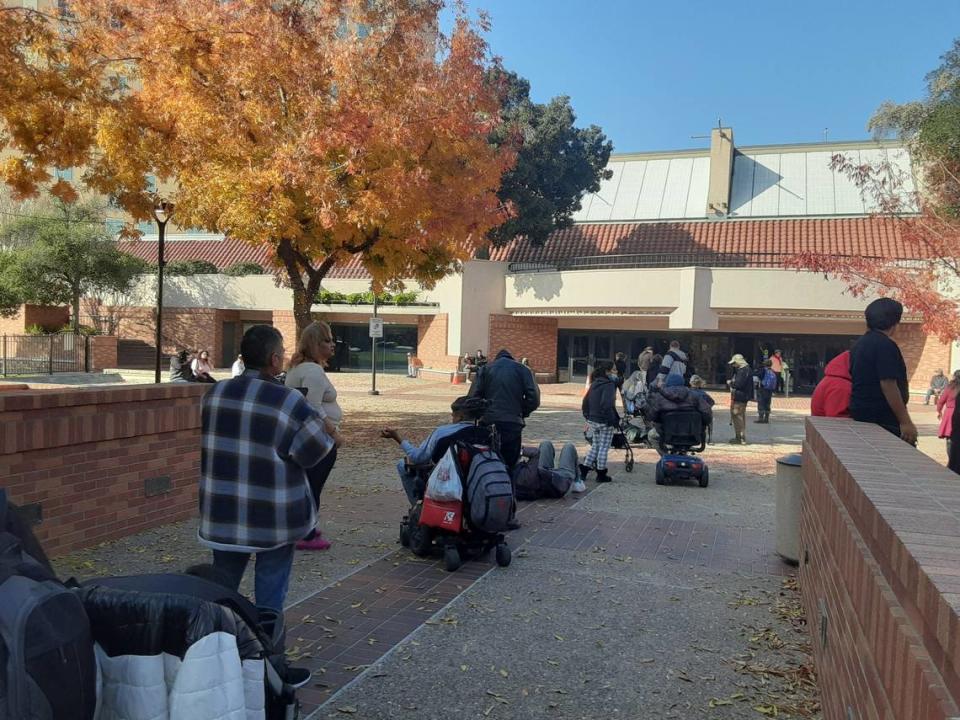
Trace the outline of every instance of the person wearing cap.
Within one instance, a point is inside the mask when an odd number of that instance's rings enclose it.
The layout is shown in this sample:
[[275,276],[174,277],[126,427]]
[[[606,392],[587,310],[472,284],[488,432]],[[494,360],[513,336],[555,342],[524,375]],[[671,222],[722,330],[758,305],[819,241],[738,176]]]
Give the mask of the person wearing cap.
[[747,444],[745,433],[745,418],[747,404],[753,395],[753,375],[750,367],[743,355],[738,353],[734,355],[728,363],[733,369],[733,377],[728,381],[731,391],[731,418],[734,430],[734,437],[729,440],[730,444]]

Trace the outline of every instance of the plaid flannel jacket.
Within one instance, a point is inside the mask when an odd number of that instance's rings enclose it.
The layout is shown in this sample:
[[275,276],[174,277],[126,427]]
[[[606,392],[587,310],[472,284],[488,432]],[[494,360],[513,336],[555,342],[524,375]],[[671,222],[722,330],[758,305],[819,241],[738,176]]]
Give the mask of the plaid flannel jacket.
[[304,469],[315,466],[333,447],[334,441],[325,431],[317,413],[299,392],[264,378],[255,370],[249,370],[238,377],[217,383],[204,398],[202,405],[202,429],[199,537],[204,544],[215,549],[253,552],[275,548],[302,539],[315,524],[316,510]]

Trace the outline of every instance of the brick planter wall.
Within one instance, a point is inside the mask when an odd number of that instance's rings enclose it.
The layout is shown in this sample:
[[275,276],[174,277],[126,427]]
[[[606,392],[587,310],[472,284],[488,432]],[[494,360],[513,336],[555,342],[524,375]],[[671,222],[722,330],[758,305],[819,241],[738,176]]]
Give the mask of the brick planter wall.
[[952,718],[960,715],[957,700],[960,695],[960,623],[960,478],[879,427],[846,420],[813,418],[807,420],[803,472],[804,494],[801,513],[801,587],[812,638],[823,700],[824,720],[891,718],[910,720]]
[[118,360],[117,354],[118,340],[116,336],[91,336],[88,340],[89,343],[90,371],[97,372],[107,368],[116,368]]
[[445,312],[432,316],[418,316],[418,323],[417,357],[422,361],[425,368],[443,370],[457,370],[459,357],[447,354],[449,316]]
[[200,401],[210,385],[164,384],[124,388],[103,388],[74,391],[55,390],[23,391],[0,394],[0,478],[14,501],[25,505],[38,504],[43,520],[34,528],[48,553],[57,555],[196,515],[200,446]]
[[491,358],[501,349],[508,349],[518,362],[522,357],[527,357],[532,370],[537,373],[548,373],[555,378],[557,367],[557,351],[558,321],[554,318],[517,317],[513,316],[490,314],[489,353]]

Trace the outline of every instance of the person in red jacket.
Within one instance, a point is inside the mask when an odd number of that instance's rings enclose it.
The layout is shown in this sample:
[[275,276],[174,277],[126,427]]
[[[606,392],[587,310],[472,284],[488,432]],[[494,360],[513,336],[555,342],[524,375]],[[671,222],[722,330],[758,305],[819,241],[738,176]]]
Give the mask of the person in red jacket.
[[817,385],[811,399],[811,412],[812,416],[831,417],[850,417],[849,406],[852,388],[852,380],[850,370],[850,351],[845,351],[831,360],[825,367],[825,376]]

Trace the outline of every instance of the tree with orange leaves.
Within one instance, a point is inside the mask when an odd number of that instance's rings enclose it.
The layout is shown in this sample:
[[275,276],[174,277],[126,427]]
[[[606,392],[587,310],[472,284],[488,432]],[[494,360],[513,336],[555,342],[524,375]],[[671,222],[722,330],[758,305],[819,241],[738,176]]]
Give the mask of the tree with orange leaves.
[[[0,73],[0,139],[17,151],[2,167],[3,178],[21,195],[29,195],[49,180],[49,167],[83,166],[83,184],[110,196],[136,219],[149,218],[148,175],[172,181],[177,224],[224,233],[251,243],[269,245],[292,288],[298,331],[311,321],[310,310],[322,280],[335,265],[358,253],[378,288],[411,277],[429,286],[476,252],[490,229],[504,222],[509,213],[496,198],[501,176],[516,159],[510,144],[494,148],[487,137],[498,121],[498,91],[485,78],[491,65],[483,35],[485,23],[472,24],[459,4],[450,34],[438,31],[442,0],[278,0],[166,0],[72,0],[69,16],[55,21],[32,11],[0,12],[0,26],[17,30],[0,50],[13,67]],[[39,130],[33,124],[41,111],[55,128]],[[62,180],[52,190],[63,197],[72,189]],[[19,112],[3,107],[18,102]]]

